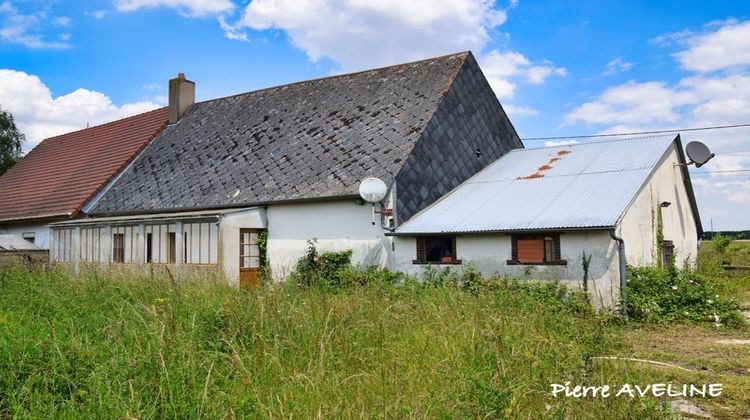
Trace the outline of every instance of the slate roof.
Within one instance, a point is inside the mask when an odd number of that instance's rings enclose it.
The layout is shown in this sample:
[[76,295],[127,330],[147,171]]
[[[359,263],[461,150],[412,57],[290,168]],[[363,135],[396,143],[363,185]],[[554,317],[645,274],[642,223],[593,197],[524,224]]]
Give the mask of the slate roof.
[[[396,233],[401,235],[420,234],[521,231],[543,229],[574,229],[614,227],[671,145],[676,144],[680,151],[679,138],[673,135],[603,141],[561,146],[514,150],[496,161],[399,227]],[[691,188],[688,193],[694,205]],[[698,225],[697,210],[693,207]]]
[[390,184],[408,157],[457,74],[471,54],[467,52],[417,62],[274,87],[219,99],[196,103],[181,120],[162,131],[102,197],[90,213],[102,215],[241,206],[283,201],[309,200],[356,195],[359,182],[367,176],[376,176]]
[[169,111],[163,108],[105,124],[46,139],[39,144],[7,172],[0,177],[0,222],[75,216],[88,201],[92,198],[146,146],[167,123]]

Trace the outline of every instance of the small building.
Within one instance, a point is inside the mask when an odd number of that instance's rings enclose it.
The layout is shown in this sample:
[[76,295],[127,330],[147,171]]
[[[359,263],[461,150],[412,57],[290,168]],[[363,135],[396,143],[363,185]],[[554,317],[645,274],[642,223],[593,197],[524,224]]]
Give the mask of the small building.
[[48,223],[75,219],[85,215],[100,193],[154,137],[167,123],[167,107],[109,123],[45,139],[9,170],[0,177],[0,234],[10,234],[18,236],[42,249],[49,249],[49,232]]
[[625,263],[636,266],[682,264],[695,258],[702,229],[685,157],[679,136],[665,135],[530,149],[520,149],[510,152],[398,227],[392,235],[397,237],[396,248],[412,252],[398,252],[392,268],[416,275],[425,264],[443,266],[472,264],[485,275],[515,276],[523,278],[561,280],[575,286],[581,285],[584,276],[583,255],[590,256],[589,274],[591,291],[596,302],[607,305],[617,301]]

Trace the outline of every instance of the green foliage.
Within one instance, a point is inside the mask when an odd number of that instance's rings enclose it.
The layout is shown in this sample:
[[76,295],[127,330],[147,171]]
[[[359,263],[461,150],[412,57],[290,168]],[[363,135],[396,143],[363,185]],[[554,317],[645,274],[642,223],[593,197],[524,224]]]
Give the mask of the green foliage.
[[720,286],[713,278],[699,274],[687,266],[682,269],[671,267],[666,269],[653,267],[628,268],[629,281],[627,286],[628,300],[628,313],[631,319],[649,322],[682,322],[711,323],[717,326],[737,326],[743,324],[738,311],[742,307],[732,299],[723,298],[719,293]]
[[11,168],[22,156],[22,144],[26,137],[20,132],[15,124],[14,119],[11,113],[0,108],[0,176]]
[[590,254],[587,256],[585,249],[582,253],[582,267],[584,275],[583,276],[583,290],[588,293],[588,288],[589,274],[590,266],[592,255]]
[[267,256],[267,250],[268,230],[262,230],[258,236],[258,240],[257,244],[259,249],[259,265],[260,269],[259,272],[261,284],[270,284],[272,281],[272,273],[269,260]]
[[352,251],[348,250],[337,252],[325,252],[319,255],[316,246],[316,239],[307,240],[308,248],[306,254],[298,260],[293,271],[290,276],[290,280],[297,284],[305,286],[330,286],[337,287],[343,285],[343,280],[351,265],[351,259]]
[[[395,281],[395,274],[366,270],[371,279],[359,287],[299,287],[290,282],[243,293],[223,283],[198,279],[173,282],[166,278],[100,272],[78,276],[56,270],[33,272],[20,268],[0,268],[0,418],[255,418],[259,417],[326,418],[381,417],[558,418],[647,418],[655,415],[656,400],[645,398],[634,404],[630,399],[551,398],[550,383],[620,383],[654,383],[641,369],[628,364],[596,362],[595,357],[611,354],[619,349],[618,329],[578,300],[580,295],[556,283],[532,283],[514,279],[491,279],[475,289],[445,280],[443,286],[422,286],[405,277],[398,286],[386,286],[380,279]],[[463,284],[473,284],[474,274],[468,273]]]
[[712,247],[718,254],[723,256],[727,251],[728,248],[732,243],[735,239],[731,235],[727,235],[717,234],[712,238],[711,243]]

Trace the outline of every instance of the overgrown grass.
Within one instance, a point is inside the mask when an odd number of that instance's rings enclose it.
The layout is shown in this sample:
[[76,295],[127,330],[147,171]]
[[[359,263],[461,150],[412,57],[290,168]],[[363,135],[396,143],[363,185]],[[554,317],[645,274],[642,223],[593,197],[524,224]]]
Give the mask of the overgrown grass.
[[497,282],[477,289],[450,284],[423,286],[408,282],[396,287],[379,281],[334,290],[288,284],[245,292],[211,281],[171,281],[146,277],[87,274],[77,277],[61,271],[31,272],[21,268],[2,268],[0,278],[0,416],[61,418],[72,417],[206,418],[226,417],[481,417],[638,418],[669,415],[664,400],[619,398],[599,399],[552,398],[550,383],[597,384],[647,383],[668,379],[641,365],[601,361],[594,357],[625,351],[619,337],[620,327],[576,302],[575,295],[556,284],[536,286],[515,282]]

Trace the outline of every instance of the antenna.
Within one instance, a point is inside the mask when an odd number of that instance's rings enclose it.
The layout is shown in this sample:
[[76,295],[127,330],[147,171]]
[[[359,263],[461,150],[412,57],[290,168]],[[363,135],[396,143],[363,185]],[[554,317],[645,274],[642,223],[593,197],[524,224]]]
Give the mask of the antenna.
[[698,141],[692,141],[686,145],[686,153],[690,160],[689,164],[695,164],[696,169],[702,166],[715,156],[709,149],[706,145]]
[[384,181],[378,178],[369,177],[360,182],[359,189],[359,195],[363,200],[372,204],[372,224],[375,225],[375,203],[381,202],[387,194],[387,190],[388,188]]

